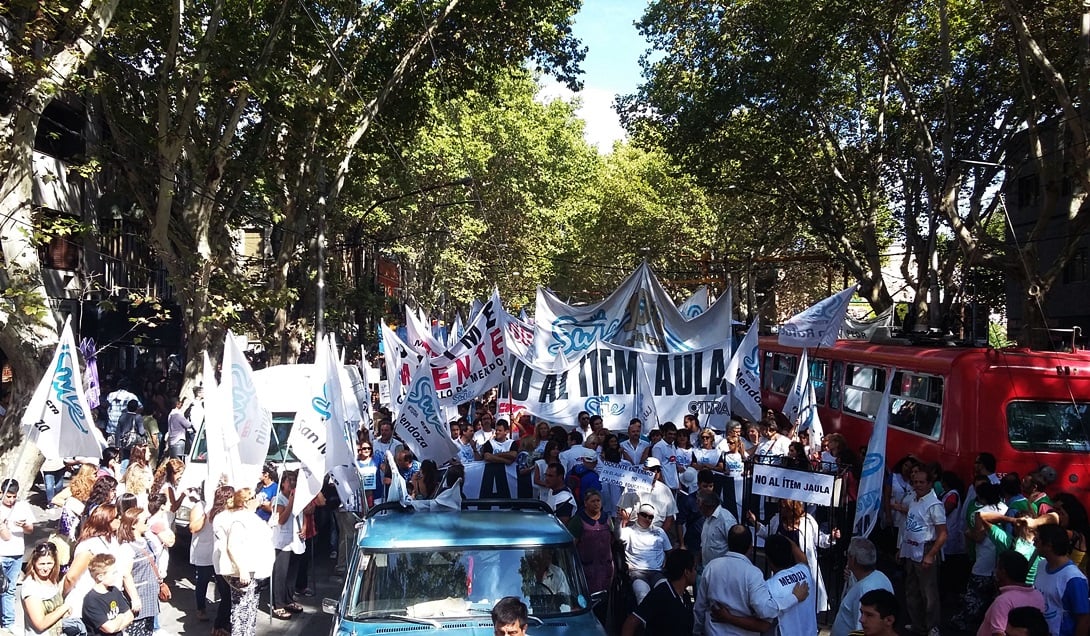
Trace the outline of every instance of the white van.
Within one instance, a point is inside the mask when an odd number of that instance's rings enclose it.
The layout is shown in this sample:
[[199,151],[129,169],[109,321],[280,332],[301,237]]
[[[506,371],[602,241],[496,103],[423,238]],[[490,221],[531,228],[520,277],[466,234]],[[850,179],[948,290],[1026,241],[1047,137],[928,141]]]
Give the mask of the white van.
[[[254,383],[260,405],[271,414],[272,425],[268,453],[265,460],[290,469],[299,468],[298,460],[288,449],[288,440],[298,407],[307,399],[305,393],[310,386],[310,379],[315,370],[315,364],[289,364],[269,367],[254,371]],[[371,390],[364,383],[358,368],[353,365],[342,365],[341,370],[341,385],[353,399],[346,399],[346,417],[357,429],[361,420],[361,410],[370,402]],[[187,465],[180,484],[182,491],[201,487],[208,473],[207,462],[207,443],[203,424],[196,434],[187,458]],[[189,505],[183,503],[177,514],[176,522],[179,527],[188,527]]]

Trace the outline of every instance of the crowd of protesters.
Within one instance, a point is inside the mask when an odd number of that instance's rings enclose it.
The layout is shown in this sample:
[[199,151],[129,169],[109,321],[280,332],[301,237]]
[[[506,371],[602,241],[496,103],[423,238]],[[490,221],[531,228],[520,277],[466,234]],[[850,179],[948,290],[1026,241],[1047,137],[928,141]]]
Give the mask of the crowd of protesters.
[[[1086,575],[1090,518],[1076,497],[1056,489],[1048,469],[1021,476],[1000,470],[991,454],[981,453],[966,488],[959,475],[911,456],[898,458],[887,476],[880,526],[869,538],[850,536],[862,461],[840,434],[813,440],[771,409],[759,423],[732,418],[723,431],[705,427],[695,415],[651,429],[634,419],[624,432],[605,429],[601,416],[581,412],[574,422],[544,422],[521,412],[508,419],[496,417],[496,403],[485,398],[463,406],[448,428],[458,452],[447,464],[418,460],[396,436],[389,412],[377,408],[374,427],[357,432],[357,461],[365,492],[358,505],[342,500],[330,482],[294,515],[297,473],[266,464],[258,483],[202,488],[181,489],[187,453],[204,415],[199,392],[187,400],[151,399],[147,405],[122,385],[106,396],[101,423],[110,445],[95,462],[70,461],[42,469],[46,501],[60,509],[55,538],[30,547],[22,538],[33,530],[34,515],[11,479],[0,485],[0,564],[8,584],[0,598],[0,628],[14,626],[17,591],[23,605],[26,634],[161,633],[159,608],[175,594],[166,576],[179,510],[188,511],[189,548],[187,557],[196,594],[196,617],[215,636],[254,634],[259,611],[286,622],[305,610],[297,599],[314,596],[308,581],[315,559],[329,558],[336,573],[344,573],[359,512],[383,502],[395,473],[402,476],[413,498],[433,498],[453,485],[467,463],[486,462],[512,465],[574,536],[590,593],[613,591],[628,604],[610,629],[625,634],[806,634],[828,625],[834,635],[892,633],[893,625],[914,634],[1090,634],[1090,596]],[[751,495],[742,485],[754,464],[832,473],[842,480],[842,499],[830,508]],[[651,488],[637,493],[599,478],[602,462],[641,467],[653,476]],[[209,587],[221,601],[210,611]]]

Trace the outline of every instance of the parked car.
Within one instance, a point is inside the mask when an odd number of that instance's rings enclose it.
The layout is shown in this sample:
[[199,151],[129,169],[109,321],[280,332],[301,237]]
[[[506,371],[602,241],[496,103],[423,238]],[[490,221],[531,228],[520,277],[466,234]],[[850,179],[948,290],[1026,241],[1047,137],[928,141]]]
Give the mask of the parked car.
[[323,608],[336,616],[331,635],[336,636],[414,632],[412,625],[420,625],[420,631],[467,635],[492,635],[493,627],[489,614],[495,602],[506,596],[517,596],[529,607],[531,632],[536,633],[546,626],[548,634],[581,636],[606,634],[592,612],[592,605],[602,599],[590,597],[572,536],[544,504],[535,500],[465,500],[460,510],[422,512],[406,509],[394,502],[376,506],[358,526],[358,549],[351,562],[340,600],[324,599]]

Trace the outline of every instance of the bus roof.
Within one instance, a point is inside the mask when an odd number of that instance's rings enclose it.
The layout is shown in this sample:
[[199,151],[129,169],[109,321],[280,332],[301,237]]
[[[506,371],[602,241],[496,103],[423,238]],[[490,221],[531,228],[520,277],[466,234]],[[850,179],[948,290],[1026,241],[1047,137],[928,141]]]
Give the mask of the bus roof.
[[[838,340],[835,346],[810,350],[810,357],[838,360],[857,361],[864,359],[869,364],[899,368],[909,368],[937,374],[948,370],[962,358],[972,358],[974,363],[986,367],[1017,367],[1047,370],[1055,373],[1058,366],[1090,370],[1090,352],[1080,350],[1073,353],[1029,350],[1021,348],[1000,349],[977,347],[935,347],[894,344],[880,344],[857,340]],[[799,353],[800,349],[779,345],[775,336],[760,338],[760,350],[767,351]]]

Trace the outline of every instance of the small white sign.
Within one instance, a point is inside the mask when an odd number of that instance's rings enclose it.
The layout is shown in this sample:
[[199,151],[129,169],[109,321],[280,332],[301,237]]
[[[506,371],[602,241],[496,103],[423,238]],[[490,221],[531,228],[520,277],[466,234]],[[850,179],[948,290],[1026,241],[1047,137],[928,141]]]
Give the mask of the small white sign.
[[638,466],[616,463],[602,460],[598,462],[598,471],[600,482],[619,485],[628,490],[643,492],[651,492],[654,480],[654,475]]
[[824,506],[831,506],[835,476],[831,475],[787,469],[778,466],[755,464],[753,468],[752,489],[753,494],[793,500]]

